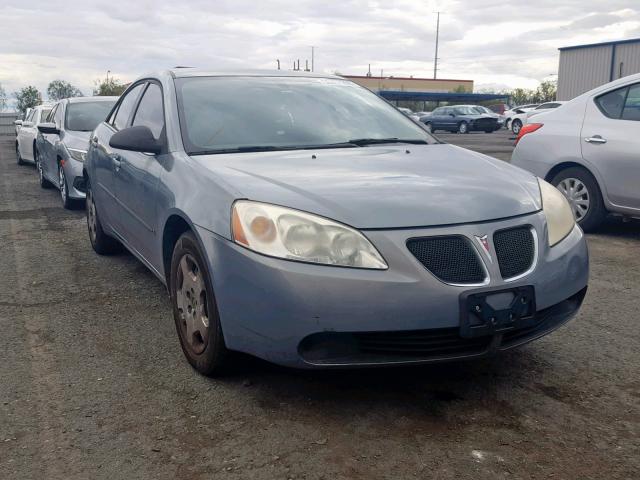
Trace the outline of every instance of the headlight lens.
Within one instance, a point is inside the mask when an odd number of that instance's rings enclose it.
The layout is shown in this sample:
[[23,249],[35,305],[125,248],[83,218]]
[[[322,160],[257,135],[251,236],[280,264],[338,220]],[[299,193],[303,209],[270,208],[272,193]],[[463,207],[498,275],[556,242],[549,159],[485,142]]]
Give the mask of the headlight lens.
[[543,209],[547,220],[549,245],[553,246],[558,243],[570,233],[576,223],[570,206],[567,200],[561,192],[553,186],[542,179],[538,179],[541,193]]
[[87,151],[76,149],[71,148],[67,148],[72,158],[76,160],[84,163],[86,161],[86,157]]
[[378,269],[388,269],[387,265],[377,250],[361,233],[356,230],[325,218],[292,209],[246,200],[241,200],[234,203],[232,210],[232,234],[235,242],[259,253],[275,257],[298,261],[357,268]]

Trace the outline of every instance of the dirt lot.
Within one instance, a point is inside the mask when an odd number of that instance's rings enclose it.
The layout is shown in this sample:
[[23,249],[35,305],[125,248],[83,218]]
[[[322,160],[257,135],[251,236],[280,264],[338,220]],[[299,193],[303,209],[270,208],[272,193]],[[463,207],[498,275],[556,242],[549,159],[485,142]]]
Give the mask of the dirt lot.
[[[164,287],[132,256],[123,254],[108,258],[96,256],[89,245],[82,211],[64,212],[56,190],[40,190],[33,167],[16,165],[11,138],[0,142],[0,479],[320,479],[388,479],[423,478],[452,479],[638,479],[640,468],[640,341],[638,311],[640,292],[640,223],[610,222],[599,234],[589,236],[592,266],[590,289],[579,317],[553,334],[518,351],[483,361],[416,368],[309,373],[282,369],[257,360],[240,358],[233,376],[213,380],[197,375],[182,357]],[[508,159],[509,133],[441,136]]]

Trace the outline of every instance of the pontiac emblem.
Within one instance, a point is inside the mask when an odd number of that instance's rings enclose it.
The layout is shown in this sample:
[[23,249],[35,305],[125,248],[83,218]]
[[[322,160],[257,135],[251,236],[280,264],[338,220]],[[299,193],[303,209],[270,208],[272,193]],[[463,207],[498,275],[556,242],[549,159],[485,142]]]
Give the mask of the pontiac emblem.
[[490,247],[489,245],[488,238],[487,234],[482,236],[475,236],[475,237],[478,242],[484,249],[488,257],[491,259]]

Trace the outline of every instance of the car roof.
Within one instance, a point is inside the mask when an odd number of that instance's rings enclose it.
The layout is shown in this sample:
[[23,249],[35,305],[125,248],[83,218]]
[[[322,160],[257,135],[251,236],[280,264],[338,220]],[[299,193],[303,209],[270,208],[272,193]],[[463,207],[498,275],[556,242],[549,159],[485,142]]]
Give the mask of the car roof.
[[175,78],[179,78],[205,76],[244,76],[267,77],[279,76],[280,77],[298,77],[321,78],[328,78],[343,79],[339,76],[330,74],[299,71],[246,69],[248,70],[221,70],[205,69],[189,67],[180,67],[169,70],[168,73]]
[[101,101],[115,101],[120,97],[116,96],[89,96],[85,97],[74,97],[61,100],[68,103],[81,103]]

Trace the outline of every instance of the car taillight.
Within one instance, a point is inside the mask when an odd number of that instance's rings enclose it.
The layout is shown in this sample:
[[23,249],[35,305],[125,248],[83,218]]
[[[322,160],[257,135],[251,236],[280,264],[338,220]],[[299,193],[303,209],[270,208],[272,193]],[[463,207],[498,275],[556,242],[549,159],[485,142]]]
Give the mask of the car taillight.
[[515,140],[515,144],[513,145],[517,145],[517,144],[523,136],[529,133],[531,133],[541,128],[544,125],[541,123],[528,123],[521,127],[521,128]]

